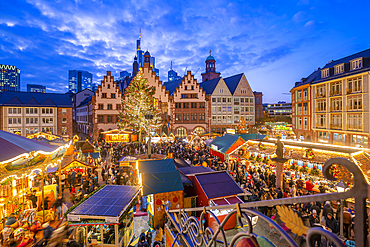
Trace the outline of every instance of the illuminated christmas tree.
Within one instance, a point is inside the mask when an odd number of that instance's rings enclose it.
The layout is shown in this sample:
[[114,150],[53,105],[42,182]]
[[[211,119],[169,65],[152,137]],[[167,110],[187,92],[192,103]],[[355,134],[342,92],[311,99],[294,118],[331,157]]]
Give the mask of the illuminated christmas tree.
[[156,130],[160,127],[161,123],[161,113],[158,107],[158,101],[154,98],[155,88],[150,86],[146,78],[144,78],[142,70],[136,75],[133,79],[128,87],[126,88],[122,102],[122,110],[120,113],[119,120],[118,124],[121,129],[131,129],[139,133],[139,141],[141,141],[141,135],[142,131],[148,133]]

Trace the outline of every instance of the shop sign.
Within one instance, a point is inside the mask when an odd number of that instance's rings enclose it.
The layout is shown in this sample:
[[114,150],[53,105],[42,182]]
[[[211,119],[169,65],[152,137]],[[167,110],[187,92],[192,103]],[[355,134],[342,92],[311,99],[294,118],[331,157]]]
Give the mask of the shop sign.
[[235,134],[235,129],[228,129],[226,130],[228,134]]
[[211,144],[211,148],[215,150],[218,150],[218,147],[215,145]]
[[67,215],[68,222],[69,221],[74,221],[75,222],[80,221],[80,216],[78,215]]
[[111,223],[118,223],[118,217],[105,217],[105,221]]

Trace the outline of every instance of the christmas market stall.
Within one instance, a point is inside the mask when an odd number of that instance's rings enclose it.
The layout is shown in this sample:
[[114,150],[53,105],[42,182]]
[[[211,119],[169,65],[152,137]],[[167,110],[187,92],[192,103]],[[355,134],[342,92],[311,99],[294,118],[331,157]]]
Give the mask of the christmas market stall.
[[[212,171],[205,167],[196,167],[192,168],[181,168],[181,172],[185,174],[189,180],[193,183],[193,187],[188,187],[189,191],[184,192],[188,195],[197,195],[197,207],[226,205],[238,203],[244,203],[238,196],[246,195],[246,192],[241,188],[238,185],[228,173],[224,171],[216,172]],[[221,222],[231,210],[211,210],[214,215],[218,218],[220,222]],[[236,224],[236,215],[234,214],[227,222],[223,229],[227,230],[235,228]],[[217,228],[216,220],[208,214],[206,220],[207,226],[212,228],[215,232]],[[256,223],[257,218],[251,220]]]
[[95,245],[104,246],[115,246],[124,247],[129,246],[134,236],[134,213],[133,208],[140,192],[140,187],[134,186],[106,185],[92,194],[85,200],[70,209],[67,213],[68,225],[76,228],[76,235],[82,236],[84,245],[87,246]]
[[124,143],[137,141],[137,135],[132,132],[132,131],[117,129],[113,130],[111,130],[103,132],[102,132],[104,141],[109,143],[114,142],[124,142]]
[[43,202],[45,189],[44,185],[39,186],[35,185],[37,181],[44,181],[41,179],[49,168],[56,167],[61,165],[67,149],[71,143],[59,147],[50,145],[45,143],[30,139],[0,130],[0,188],[0,218],[6,217],[13,213],[17,215],[22,211],[32,207],[27,198],[33,190],[41,191],[41,197]]
[[213,156],[219,157],[220,158],[222,162],[230,160],[229,159],[229,154],[231,153],[237,148],[245,143],[245,141],[241,136],[237,135],[225,134],[227,135],[225,135],[221,137],[217,137],[209,144],[210,146],[210,154]]
[[184,189],[180,173],[176,168],[173,159],[166,159],[162,160],[158,160],[138,161],[139,184],[142,184],[142,195],[148,197],[149,226],[154,227],[158,224],[163,228],[165,220],[165,210],[163,206],[163,202],[169,201],[170,203],[169,209],[176,209],[183,208],[183,191]]

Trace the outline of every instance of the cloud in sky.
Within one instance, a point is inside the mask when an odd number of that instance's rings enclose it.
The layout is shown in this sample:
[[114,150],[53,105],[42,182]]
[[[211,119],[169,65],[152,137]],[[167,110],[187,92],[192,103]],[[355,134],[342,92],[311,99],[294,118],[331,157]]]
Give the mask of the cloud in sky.
[[[136,42],[140,27],[142,31],[142,48],[151,52],[156,58],[156,65],[160,70],[160,79],[166,82],[171,60],[177,72],[182,75],[186,68],[194,73],[200,68],[196,76],[201,82],[201,74],[205,69],[205,60],[210,49],[216,60],[216,69],[225,77],[244,72],[250,82],[252,89],[264,92],[264,101],[271,102],[282,100],[290,101],[290,97],[282,94],[289,91],[295,82],[308,75],[317,67],[322,67],[327,61],[339,58],[369,48],[370,35],[367,31],[366,11],[369,7],[369,1],[350,2],[339,0],[329,2],[301,0],[278,2],[269,0],[262,3],[254,1],[166,1],[160,0],[128,1],[70,0],[58,1],[36,0],[14,0],[14,4],[0,3],[0,63],[16,65],[21,71],[22,90],[29,83],[46,85],[49,92],[66,92],[68,69],[89,70],[93,75],[94,82],[99,82],[108,69],[117,77],[122,69],[131,72]],[[275,84],[280,84],[276,91]]]

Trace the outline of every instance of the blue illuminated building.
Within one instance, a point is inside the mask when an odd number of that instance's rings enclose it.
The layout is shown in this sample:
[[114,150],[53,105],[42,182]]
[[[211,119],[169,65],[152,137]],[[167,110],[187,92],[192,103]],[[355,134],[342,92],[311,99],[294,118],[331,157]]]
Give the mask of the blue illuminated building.
[[76,93],[86,89],[92,90],[92,74],[87,71],[75,70],[69,70],[69,91]]
[[19,69],[12,65],[6,65],[0,64],[0,91],[20,91],[20,69]]
[[31,84],[27,84],[27,92],[35,92],[46,93],[46,87],[41,85]]

